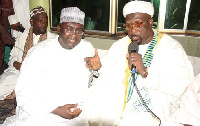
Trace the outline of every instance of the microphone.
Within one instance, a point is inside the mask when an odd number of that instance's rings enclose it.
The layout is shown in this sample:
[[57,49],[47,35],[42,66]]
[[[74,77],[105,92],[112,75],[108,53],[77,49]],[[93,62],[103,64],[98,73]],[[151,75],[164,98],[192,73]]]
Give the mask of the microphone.
[[[138,88],[136,83],[135,82],[135,77],[136,69],[135,71],[136,66],[132,65],[131,67],[132,75],[133,80],[132,81],[135,87],[137,93],[143,106],[146,108],[147,112],[150,112],[148,113],[152,114],[152,116],[156,118],[156,120],[157,118],[159,122],[159,126],[161,125],[161,119],[150,109],[149,109],[148,105],[147,105],[145,100],[142,96]],[[128,47],[128,52],[129,54],[134,53],[138,53],[139,47],[137,43],[135,42],[131,42]]]
[[[128,47],[128,51],[129,55],[131,53],[138,53],[139,47],[137,43],[135,42],[131,42]],[[136,73],[135,68],[136,68],[133,64],[131,67],[132,72],[135,73]]]

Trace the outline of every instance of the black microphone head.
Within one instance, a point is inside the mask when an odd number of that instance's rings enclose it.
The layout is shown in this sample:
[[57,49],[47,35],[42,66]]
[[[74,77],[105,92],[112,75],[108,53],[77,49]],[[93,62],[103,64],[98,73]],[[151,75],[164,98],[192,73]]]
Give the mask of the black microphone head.
[[135,52],[138,53],[139,47],[137,43],[135,42],[131,42],[128,47],[128,52],[131,53]]

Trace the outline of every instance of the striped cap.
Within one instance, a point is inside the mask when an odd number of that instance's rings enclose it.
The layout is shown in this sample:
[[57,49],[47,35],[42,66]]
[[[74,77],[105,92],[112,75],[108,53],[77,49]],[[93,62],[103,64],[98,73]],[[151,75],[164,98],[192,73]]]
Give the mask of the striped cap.
[[32,9],[30,13],[30,16],[31,18],[35,15],[42,13],[46,13],[47,15],[47,11],[43,8],[44,7],[38,6],[37,7]]

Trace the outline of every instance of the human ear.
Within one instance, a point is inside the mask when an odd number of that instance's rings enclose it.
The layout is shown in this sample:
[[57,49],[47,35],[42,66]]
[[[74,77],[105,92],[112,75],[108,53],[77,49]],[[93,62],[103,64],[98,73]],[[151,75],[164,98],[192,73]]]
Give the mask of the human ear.
[[149,21],[150,25],[153,26],[153,18],[150,18]]
[[82,33],[82,39],[84,39],[85,38],[84,33],[83,31]]
[[60,34],[60,24],[58,24],[57,27],[57,33]]
[[30,23],[32,27],[33,25],[33,19],[30,19]]

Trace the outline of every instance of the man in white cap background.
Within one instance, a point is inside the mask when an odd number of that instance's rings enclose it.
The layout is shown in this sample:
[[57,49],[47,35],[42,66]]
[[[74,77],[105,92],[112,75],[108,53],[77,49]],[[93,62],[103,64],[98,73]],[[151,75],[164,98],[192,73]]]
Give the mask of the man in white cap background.
[[[152,29],[153,22],[154,8],[150,2],[140,1],[131,1],[126,4],[123,9],[123,14],[126,19],[125,27],[128,35],[119,40],[113,44],[106,56],[102,61],[102,65],[99,78],[93,83],[93,97],[96,92],[93,102],[96,103],[96,108],[100,108],[99,113],[99,119],[104,123],[109,125],[130,126],[136,125],[145,126],[154,126],[165,122],[177,109],[180,103],[180,99],[193,77],[193,71],[192,66],[181,44],[166,34],[162,34],[157,32]],[[135,52],[129,52],[128,49],[130,43],[137,43],[134,47],[137,51]],[[134,81],[131,75],[132,71],[132,66],[134,66],[136,73],[132,74],[135,75]],[[88,61],[88,66],[92,65]],[[100,96],[100,92],[104,92]],[[137,49],[137,44],[140,47]]]
[[[1,88],[0,97],[0,101],[2,101],[2,103],[0,103],[1,106],[6,105],[7,103],[9,104],[13,103],[13,107],[11,108],[15,109],[15,103],[14,105],[15,98],[15,94],[13,90],[14,90],[17,80],[22,62],[26,55],[29,49],[36,44],[44,40],[49,39],[56,36],[56,35],[47,31],[48,22],[48,18],[46,10],[43,7],[39,6],[37,7],[32,9],[32,10],[30,13],[30,22],[31,28],[29,29],[29,33],[28,31],[23,33],[20,37],[16,39],[15,45],[12,50],[10,54],[10,57],[9,66],[0,77],[0,90]],[[4,113],[5,115],[7,114],[8,115],[11,113]],[[12,111],[12,109],[9,110]]]
[[57,27],[58,36],[52,39],[45,40],[44,42],[38,44],[30,49],[26,57],[23,62],[22,66],[20,70],[20,75],[17,81],[15,90],[17,101],[17,110],[16,116],[7,119],[3,125],[28,126],[73,126],[81,126],[88,125],[88,121],[83,118],[81,114],[82,110],[76,106],[79,105],[83,102],[87,95],[88,86],[89,78],[91,72],[85,65],[84,57],[90,57],[94,55],[94,49],[92,44],[81,38],[84,32],[84,21],[85,13],[76,7],[70,7],[62,9],[60,17],[60,23]]

